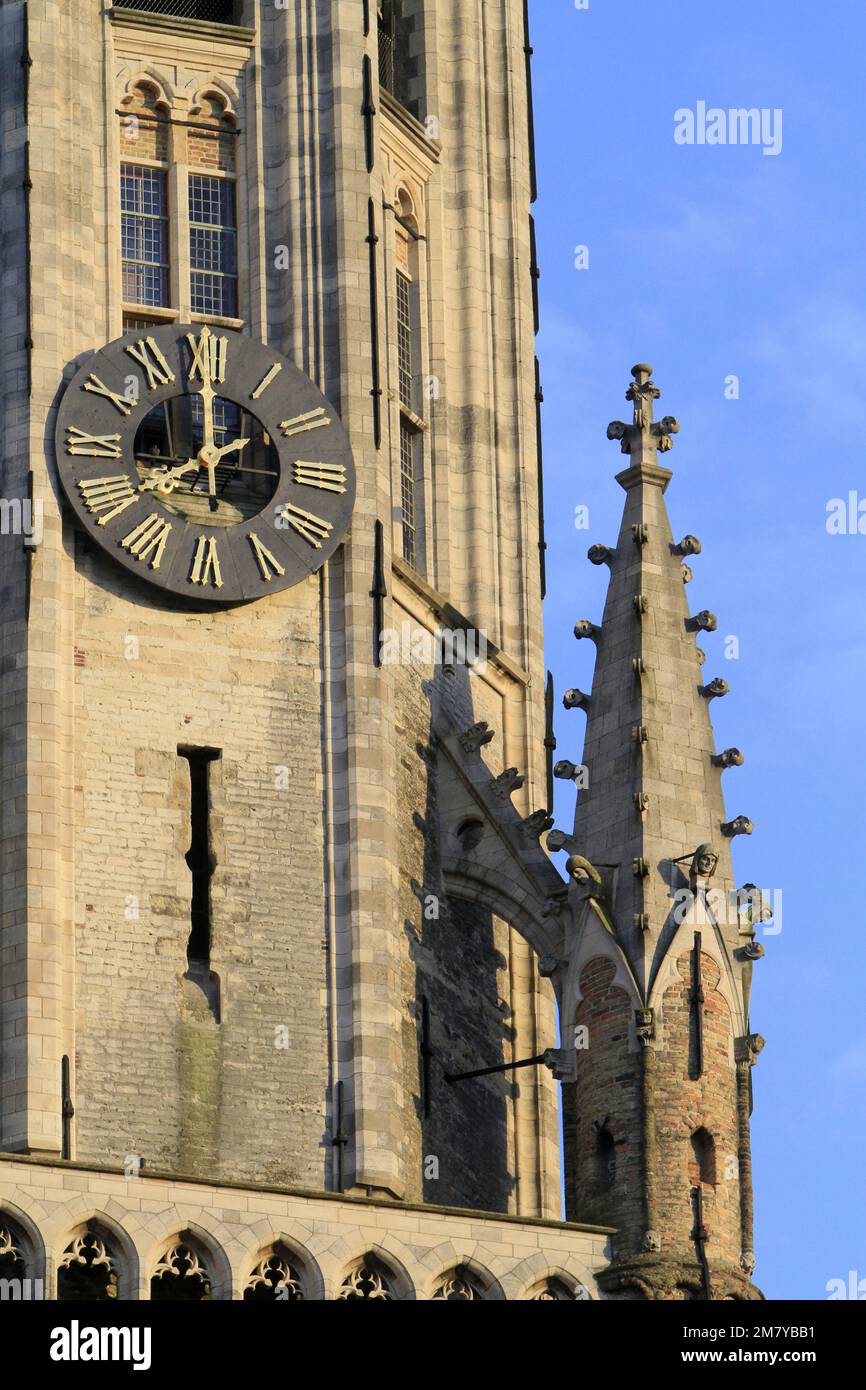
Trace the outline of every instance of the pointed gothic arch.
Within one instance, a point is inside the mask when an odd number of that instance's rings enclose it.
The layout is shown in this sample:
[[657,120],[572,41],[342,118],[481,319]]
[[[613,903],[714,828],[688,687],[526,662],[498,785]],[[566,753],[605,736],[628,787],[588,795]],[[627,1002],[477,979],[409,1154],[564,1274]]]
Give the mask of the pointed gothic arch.
[[259,1249],[242,1282],[242,1297],[244,1301],[313,1301],[321,1298],[321,1278],[311,1256],[283,1238],[276,1238]]
[[156,1244],[147,1268],[147,1276],[150,1282],[150,1298],[155,1301],[223,1301],[231,1298],[232,1280],[229,1262],[222,1247],[214,1235],[198,1225],[190,1223],[182,1227],[176,1226]]
[[57,1266],[57,1300],[62,1302],[130,1300],[138,1296],[138,1262],[133,1244],[126,1232],[105,1213],[97,1212],[81,1221],[61,1238],[58,1249]]

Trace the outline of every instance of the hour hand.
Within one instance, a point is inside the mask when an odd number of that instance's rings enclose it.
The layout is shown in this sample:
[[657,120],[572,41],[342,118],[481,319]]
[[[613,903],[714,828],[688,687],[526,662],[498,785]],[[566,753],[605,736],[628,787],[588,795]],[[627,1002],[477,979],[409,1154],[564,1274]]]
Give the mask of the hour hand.
[[251,441],[247,438],[238,439],[227,445],[215,451],[213,456],[215,463],[219,463],[223,458],[230,453],[243,450]]

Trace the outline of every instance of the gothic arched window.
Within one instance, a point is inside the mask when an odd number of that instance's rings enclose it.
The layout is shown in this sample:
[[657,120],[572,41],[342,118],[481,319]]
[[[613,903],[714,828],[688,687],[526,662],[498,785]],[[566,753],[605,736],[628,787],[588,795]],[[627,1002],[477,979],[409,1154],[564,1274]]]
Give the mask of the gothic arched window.
[[25,1254],[26,1243],[15,1225],[0,1210],[0,1280],[22,1282],[27,1275]]
[[577,1284],[571,1289],[562,1278],[553,1277],[546,1280],[528,1295],[529,1301],[589,1301],[589,1295],[583,1285]]
[[197,1245],[185,1237],[168,1246],[155,1268],[151,1280],[151,1299],[155,1301],[209,1301],[212,1297],[212,1280],[204,1252]]
[[263,1253],[248,1277],[243,1294],[244,1301],[305,1301],[302,1275],[293,1256],[282,1244],[276,1244]]
[[434,1301],[480,1301],[484,1299],[484,1290],[479,1280],[472,1275],[465,1267],[460,1266],[442,1276],[432,1297]]
[[109,1301],[118,1297],[118,1268],[116,1255],[113,1245],[96,1226],[89,1226],[73,1237],[65,1249],[58,1266],[57,1301]]
[[712,1136],[704,1127],[699,1127],[691,1137],[691,1146],[692,1156],[689,1168],[689,1179],[692,1186],[716,1186],[716,1160],[715,1143]]
[[358,1261],[344,1278],[337,1296],[338,1301],[351,1301],[365,1299],[385,1301],[394,1301],[396,1297],[392,1278],[381,1262],[375,1256],[369,1255]]

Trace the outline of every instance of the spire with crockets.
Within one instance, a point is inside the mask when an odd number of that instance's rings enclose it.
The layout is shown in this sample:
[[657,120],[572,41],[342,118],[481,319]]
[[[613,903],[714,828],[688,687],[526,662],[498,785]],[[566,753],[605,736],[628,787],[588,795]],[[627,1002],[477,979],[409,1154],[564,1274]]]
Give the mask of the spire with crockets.
[[[675,543],[663,498],[673,473],[659,464],[659,455],[671,451],[680,425],[671,415],[654,422],[654,403],[661,397],[648,364],[634,366],[627,398],[634,406],[632,423],[611,423],[607,437],[619,441],[630,462],[616,477],[627,496],[617,546],[593,545],[589,561],[610,567],[610,583],[601,626],[580,620],[574,636],[596,643],[597,660],[591,697],[585,701],[587,720],[583,760],[586,784],[579,792],[573,833],[581,854],[609,875],[616,929],[642,993],[647,996],[671,939],[678,889],[688,889],[690,866],[699,846],[708,846],[716,860],[712,886],[720,891],[734,888],[729,843],[734,834],[752,830],[744,816],[728,822],[720,783],[725,768],[743,762],[738,749],[716,754],[710,715],[712,701],[728,694],[728,683],[707,667],[698,641],[717,627],[716,617],[707,611],[691,616],[685,589],[692,575],[688,561],[702,549],[692,534]],[[737,926],[728,944],[737,946]]]
[[650,1286],[655,1297],[754,1297],[749,1122],[752,1065],[764,1041],[750,1032],[749,1007],[753,964],[764,952],[755,941],[755,891],[734,890],[731,840],[753,830],[747,816],[726,814],[721,779],[734,777],[744,758],[736,747],[716,752],[710,714],[713,701],[728,695],[728,685],[700,649],[701,634],[715,632],[718,620],[707,610],[692,616],[685,592],[700,543],[693,535],[674,541],[664,497],[673,474],[658,459],[672,449],[680,425],[673,417],[653,418],[658,392],[649,365],[639,364],[627,393],[634,419],[607,428],[629,460],[616,479],[627,495],[617,545],[593,544],[588,560],[611,571],[602,623],[580,619],[574,636],[597,647],[592,694],[569,690],[565,708],[586,712],[583,764],[561,761],[554,772],[579,786],[573,833],[551,832],[548,848],[567,851],[576,932],[569,946],[563,1009],[563,1037],[574,1027],[583,1052],[563,1073],[565,1110],[568,1200],[571,1219],[607,1221],[618,1228],[610,1292]]

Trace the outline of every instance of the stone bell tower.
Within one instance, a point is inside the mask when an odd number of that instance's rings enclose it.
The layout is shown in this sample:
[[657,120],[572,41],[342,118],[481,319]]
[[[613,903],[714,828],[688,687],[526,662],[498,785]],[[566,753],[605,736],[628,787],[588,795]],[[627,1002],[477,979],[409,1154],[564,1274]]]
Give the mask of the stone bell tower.
[[[125,0],[5,0],[0,6],[4,191],[0,220],[9,271],[0,360],[4,498],[42,509],[41,534],[4,536],[1,548],[0,1265],[66,1299],[86,1277],[93,1297],[308,1298],[573,1300],[595,1295],[610,1232],[562,1225],[556,1082],[540,1062],[556,1035],[553,991],[534,968],[533,949],[561,950],[541,911],[564,886],[539,844],[551,795],[542,629],[543,568],[530,58],[526,0]],[[278,534],[274,487],[295,522],[290,548]]]
[[[672,475],[658,460],[671,449],[680,426],[671,416],[654,423],[654,403],[659,397],[650,366],[638,365],[626,397],[633,405],[633,422],[611,424],[607,437],[620,442],[628,464],[616,477],[627,497],[617,544],[592,546],[588,560],[611,571],[603,622],[578,621],[574,636],[596,644],[597,658],[591,695],[570,690],[564,703],[587,714],[584,757],[585,789],[579,791],[573,837],[553,832],[550,847],[568,849],[572,894],[584,903],[569,961],[563,1036],[575,1027],[577,1078],[564,1086],[568,1209],[571,1219],[607,1221],[616,1227],[613,1267],[602,1276],[613,1297],[759,1297],[749,1278],[754,1266],[749,1122],[752,1066],[763,1043],[750,1029],[749,1002],[753,962],[763,954],[753,924],[767,915],[754,888],[736,891],[730,852],[735,837],[753,831],[746,816],[727,817],[721,784],[744,760],[737,748],[716,753],[710,715],[712,701],[729,693],[696,642],[718,626],[710,611],[691,616],[685,592],[702,545],[695,537],[673,538],[664,500]],[[556,769],[563,776],[575,775],[572,764]]]

